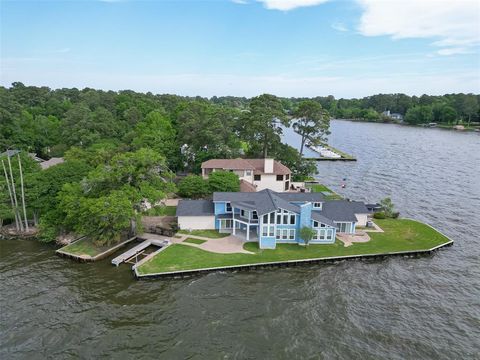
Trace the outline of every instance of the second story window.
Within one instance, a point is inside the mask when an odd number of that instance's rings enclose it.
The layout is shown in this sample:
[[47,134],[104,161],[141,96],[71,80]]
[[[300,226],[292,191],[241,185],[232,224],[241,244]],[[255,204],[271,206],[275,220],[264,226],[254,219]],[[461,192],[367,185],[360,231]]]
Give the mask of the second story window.
[[226,212],[232,212],[232,209],[231,204],[232,203],[228,202],[226,204]]
[[251,176],[252,175],[252,171],[250,170],[246,170],[245,174],[247,175],[245,176]]
[[260,174],[256,174],[255,176],[254,174],[254,181],[261,181],[261,175]]
[[283,181],[283,175],[277,175],[276,178],[277,181]]
[[322,207],[322,203],[320,202],[314,202],[313,204],[313,208],[317,209],[321,209]]

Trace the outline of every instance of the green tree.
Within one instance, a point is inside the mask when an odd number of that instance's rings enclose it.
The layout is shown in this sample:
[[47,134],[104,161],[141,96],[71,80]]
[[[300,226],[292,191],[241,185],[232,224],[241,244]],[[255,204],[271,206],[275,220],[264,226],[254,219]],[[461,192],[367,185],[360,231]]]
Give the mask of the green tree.
[[216,192],[238,192],[240,189],[240,181],[238,175],[232,172],[226,171],[216,171],[209,174],[208,183],[208,188],[211,193]]
[[388,198],[385,198],[380,201],[380,205],[382,206],[383,212],[387,218],[389,218],[393,217],[394,211],[394,205],[391,199],[392,198],[386,197]]
[[160,111],[156,110],[151,112],[141,121],[137,124],[134,130],[134,137],[132,141],[132,145],[136,149],[148,147],[156,151],[167,158],[171,158],[175,156],[178,150],[178,147],[176,143],[176,133],[170,120]]
[[178,192],[181,197],[196,199],[204,197],[209,194],[208,184],[201,176],[197,175],[189,175],[180,181],[178,185]]
[[300,230],[300,237],[304,242],[305,245],[308,246],[310,242],[313,238],[315,234],[315,229],[314,231],[311,227],[303,226]]
[[292,181],[304,181],[318,173],[316,161],[312,160],[308,160],[304,158],[300,155],[299,151],[291,146],[286,144],[280,143],[273,150],[273,154],[275,159],[279,161],[286,166],[292,171]]
[[183,102],[177,109],[176,121],[178,128],[178,142],[182,148],[182,153],[187,166],[190,170],[197,171],[202,161],[212,158],[228,158],[240,155],[240,142],[234,130],[235,125],[239,116],[239,111],[235,109],[230,109],[224,106],[217,106],[209,104],[208,102],[196,100],[191,102]]
[[59,201],[58,211],[53,213],[49,212],[47,217],[41,219],[42,236],[51,238],[56,233],[72,231],[82,234],[91,233],[92,237],[97,238],[99,244],[109,243],[120,239],[122,235],[134,229],[134,225],[140,226],[140,214],[142,201],[146,199],[151,203],[155,203],[163,199],[166,194],[176,190],[171,180],[171,175],[165,166],[165,160],[161,155],[150,149],[140,149],[134,152],[121,153],[115,156],[105,164],[101,164],[89,172],[88,176],[79,182],[65,184],[58,195]]
[[409,123],[410,124],[422,124],[431,122],[433,119],[433,114],[432,107],[427,105],[428,106],[415,106],[409,109],[406,114],[405,118],[405,122]]
[[471,120],[472,116],[476,115],[478,113],[479,109],[479,104],[477,99],[474,94],[469,94],[464,97],[464,99],[462,103],[462,112],[467,116],[468,120],[468,125],[470,125]]
[[296,132],[300,134],[301,138],[300,154],[303,155],[304,146],[307,139],[313,144],[317,145],[327,140],[327,135],[329,135],[330,117],[327,111],[323,109],[319,102],[311,100],[303,100],[294,113],[293,127]]
[[249,106],[249,111],[245,111],[240,124],[240,131],[242,138],[249,142],[250,146],[251,155],[266,158],[269,150],[274,146],[281,142],[280,136],[282,132],[280,125],[289,126],[289,121],[285,114],[281,101],[275,96],[268,94],[264,94],[252,99]]
[[51,167],[40,172],[36,172],[26,177],[26,197],[29,208],[33,210],[35,221],[41,214],[45,214],[51,211],[55,211],[58,206],[58,200],[57,196],[64,184],[68,183],[77,182],[83,179],[91,169],[84,161],[73,160]]

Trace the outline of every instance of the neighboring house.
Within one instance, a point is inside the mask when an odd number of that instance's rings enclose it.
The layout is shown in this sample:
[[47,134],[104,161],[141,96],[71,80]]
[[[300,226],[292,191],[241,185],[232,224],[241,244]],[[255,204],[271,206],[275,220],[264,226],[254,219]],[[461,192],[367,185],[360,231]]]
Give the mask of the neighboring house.
[[229,192],[217,192],[213,194],[213,200],[180,200],[177,209],[178,222],[180,229],[190,230],[201,229],[216,229],[221,232],[229,232],[248,241],[258,241],[260,249],[274,249],[277,243],[294,243],[303,244],[303,240],[299,237],[301,227],[312,227],[317,232],[310,243],[315,244],[329,244],[334,243],[337,232],[354,234],[356,226],[365,226],[369,212],[364,203],[342,200],[325,200],[325,196],[320,193],[298,193],[276,192],[268,189],[253,193]]
[[385,110],[387,111],[382,112],[382,116],[383,115],[390,118],[394,120],[403,121],[403,115],[398,113],[391,113],[390,110]]
[[280,192],[289,190],[291,185],[291,173],[290,169],[274,159],[244,159],[239,158],[235,159],[212,159],[202,163],[202,175],[206,180],[210,174],[215,171],[231,171],[237,174],[241,181],[241,190],[248,192],[269,189]]
[[[4,152],[0,154],[0,157],[7,156],[11,158],[11,157],[15,156],[21,152],[20,150],[15,149],[13,150],[7,150]],[[29,156],[35,161],[40,163],[45,161],[44,159],[40,158],[34,153],[28,153]]]
[[41,167],[43,171],[44,170],[50,167],[60,164],[64,162],[64,159],[60,157],[58,158],[54,157],[50,159],[39,163]]
[[[52,166],[54,166],[64,162],[64,158],[55,158],[55,157],[48,160],[43,160],[45,159],[40,158],[34,153],[28,153],[29,156],[34,160],[39,163],[42,170],[44,170]],[[11,158],[11,157],[15,156],[20,153],[20,150],[8,150],[0,154],[0,157],[7,156]]]

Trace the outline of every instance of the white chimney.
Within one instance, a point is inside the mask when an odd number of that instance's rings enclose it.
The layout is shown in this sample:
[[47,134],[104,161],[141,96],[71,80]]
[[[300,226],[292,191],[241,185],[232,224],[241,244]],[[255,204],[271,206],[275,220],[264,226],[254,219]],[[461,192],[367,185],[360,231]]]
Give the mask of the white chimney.
[[265,158],[264,161],[264,172],[268,174],[274,172],[274,159]]

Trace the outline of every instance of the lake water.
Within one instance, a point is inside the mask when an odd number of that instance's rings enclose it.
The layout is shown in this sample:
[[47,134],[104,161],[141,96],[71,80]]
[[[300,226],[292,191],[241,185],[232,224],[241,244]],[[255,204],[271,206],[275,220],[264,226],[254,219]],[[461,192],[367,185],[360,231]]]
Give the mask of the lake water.
[[[357,162],[319,162],[319,179],[334,190],[352,198],[373,201],[390,195],[402,215],[428,222],[456,241],[454,245],[428,257],[339,262],[335,264],[231,273],[218,272],[186,279],[135,281],[127,266],[115,268],[106,261],[94,264],[80,264],[56,257],[53,248],[30,241],[0,241],[0,324],[0,359],[80,358],[245,359],[357,358],[362,359],[462,359],[480,358],[480,134],[376,124],[333,121],[330,144],[357,157]],[[339,186],[346,177],[346,189]],[[290,133],[288,141],[296,141]]]

